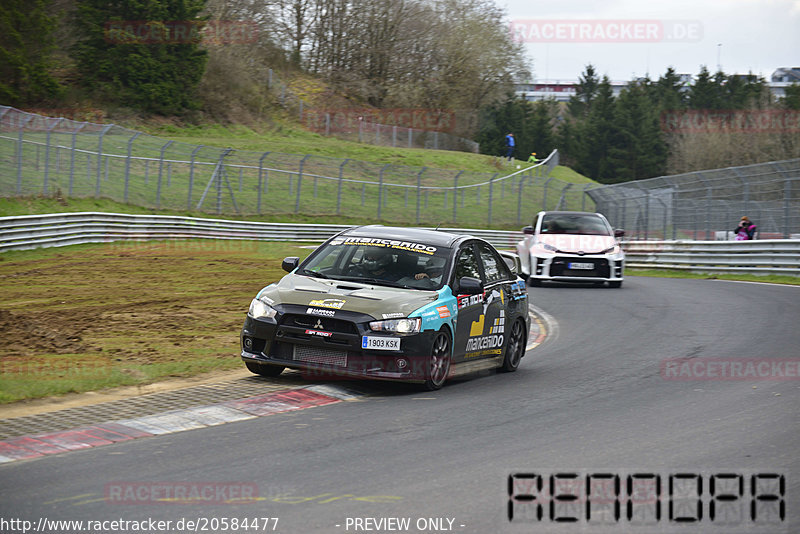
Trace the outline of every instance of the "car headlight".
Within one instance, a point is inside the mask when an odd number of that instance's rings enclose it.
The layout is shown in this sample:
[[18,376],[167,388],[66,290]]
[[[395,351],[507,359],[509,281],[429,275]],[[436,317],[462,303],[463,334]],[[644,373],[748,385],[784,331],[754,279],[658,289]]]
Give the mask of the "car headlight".
[[540,248],[550,252],[558,252],[557,248],[553,246],[543,242],[539,242],[534,245],[534,247],[540,247]]
[[618,254],[620,250],[620,249],[619,245],[614,245],[604,250],[600,253],[607,254]]
[[401,319],[394,319],[378,321],[373,321],[369,323],[370,329],[374,331],[389,332],[401,334],[409,334],[419,332],[421,327],[421,318],[403,318]]
[[249,309],[249,313],[252,317],[257,318],[274,318],[278,311],[265,302],[259,299],[252,299]]

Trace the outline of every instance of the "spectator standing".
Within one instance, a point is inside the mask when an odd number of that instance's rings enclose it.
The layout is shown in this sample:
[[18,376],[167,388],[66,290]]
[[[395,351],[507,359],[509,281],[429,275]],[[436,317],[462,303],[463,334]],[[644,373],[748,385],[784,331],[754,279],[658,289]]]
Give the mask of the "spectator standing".
[[735,230],[734,228],[735,240],[753,240],[755,237],[755,233],[757,229],[756,225],[752,223],[747,216],[743,216],[741,219],[739,224]]
[[507,147],[506,157],[509,163],[513,161],[513,155],[515,148],[515,139],[513,133],[508,133],[505,137],[506,149]]

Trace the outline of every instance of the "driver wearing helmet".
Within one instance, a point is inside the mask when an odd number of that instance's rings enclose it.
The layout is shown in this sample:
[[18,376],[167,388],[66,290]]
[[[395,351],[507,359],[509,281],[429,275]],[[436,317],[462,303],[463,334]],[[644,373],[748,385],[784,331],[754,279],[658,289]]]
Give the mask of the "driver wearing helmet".
[[360,269],[364,275],[373,278],[389,279],[391,276],[389,269],[393,262],[393,257],[389,249],[381,247],[367,247],[364,252],[360,265]]

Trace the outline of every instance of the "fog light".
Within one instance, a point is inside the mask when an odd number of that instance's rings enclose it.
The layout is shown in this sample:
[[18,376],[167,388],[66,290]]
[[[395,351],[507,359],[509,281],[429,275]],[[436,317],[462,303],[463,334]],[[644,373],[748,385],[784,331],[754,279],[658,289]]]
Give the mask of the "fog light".
[[249,351],[252,350],[253,345],[253,341],[252,338],[248,337],[244,337],[243,341],[243,345],[245,349]]
[[406,359],[400,358],[401,359],[397,359],[396,364],[399,370],[401,370],[405,369],[408,365],[408,363]]

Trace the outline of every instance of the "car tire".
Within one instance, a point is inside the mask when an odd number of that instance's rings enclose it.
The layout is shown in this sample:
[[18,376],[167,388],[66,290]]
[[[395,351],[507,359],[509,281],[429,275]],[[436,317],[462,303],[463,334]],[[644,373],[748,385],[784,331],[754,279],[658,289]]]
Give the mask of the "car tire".
[[512,372],[516,371],[520,364],[522,358],[525,352],[525,340],[524,323],[521,319],[514,322],[510,333],[505,355],[501,369],[505,372]]
[[608,284],[610,288],[620,288],[622,285],[622,281],[609,281]]
[[450,342],[450,337],[446,331],[440,331],[436,335],[432,344],[430,354],[427,361],[426,378],[423,384],[424,388],[429,391],[437,390],[441,388],[449,375],[451,351]]
[[245,362],[247,369],[253,373],[261,376],[268,377],[276,377],[280,375],[285,368],[284,366],[267,364],[262,364],[254,362]]

